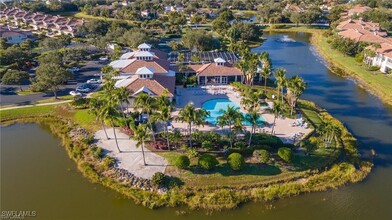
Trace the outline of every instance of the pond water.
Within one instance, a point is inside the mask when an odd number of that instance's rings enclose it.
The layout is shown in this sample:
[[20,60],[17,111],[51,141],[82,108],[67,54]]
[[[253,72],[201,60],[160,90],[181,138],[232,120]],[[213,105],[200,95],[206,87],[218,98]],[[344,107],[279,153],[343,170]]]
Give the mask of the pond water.
[[[271,34],[265,36],[269,39],[260,47],[255,49],[254,52],[269,51],[275,67],[285,67],[290,75],[299,74],[310,84],[303,97],[312,100],[342,121],[359,140],[363,154],[368,154],[369,149],[374,148],[377,153],[374,170],[364,182],[325,192],[306,194],[269,203],[251,203],[234,210],[208,214],[204,211],[189,211],[184,208],[166,208],[152,211],[136,204],[113,191],[89,182],[77,171],[75,163],[69,159],[59,140],[49,133],[46,127],[34,124],[18,124],[1,128],[1,210],[28,210],[37,212],[37,217],[30,219],[175,219],[235,220],[242,219],[300,219],[304,220],[323,219],[345,220],[349,219],[364,220],[370,219],[387,220],[392,219],[392,131],[392,109],[384,105],[376,98],[357,86],[354,81],[348,80],[332,73],[327,69],[324,61],[309,43],[309,35],[301,33]],[[186,214],[177,216],[178,210],[186,210]]]

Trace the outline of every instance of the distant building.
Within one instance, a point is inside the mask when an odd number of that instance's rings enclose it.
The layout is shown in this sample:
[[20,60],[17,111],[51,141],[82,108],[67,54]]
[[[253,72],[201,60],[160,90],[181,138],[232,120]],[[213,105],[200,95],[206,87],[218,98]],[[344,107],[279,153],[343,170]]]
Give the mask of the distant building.
[[[203,64],[210,63],[214,62],[214,59],[218,58],[222,58],[226,60],[226,62],[234,64],[238,62],[241,59],[235,53],[231,52],[185,52],[187,53],[183,53],[183,60],[179,61],[179,54],[177,53],[170,53],[168,56],[170,63],[174,64],[180,61],[180,62],[184,64]],[[196,56],[199,60],[197,61],[193,60]]]
[[348,10],[348,16],[354,16],[354,15],[356,16],[361,14],[367,11],[371,10],[371,8],[367,6],[355,5],[355,6]]
[[7,27],[1,26],[0,29],[0,37],[5,39],[8,44],[18,44],[27,39],[31,37],[32,37],[32,33],[28,31],[22,31],[18,29],[14,29]]

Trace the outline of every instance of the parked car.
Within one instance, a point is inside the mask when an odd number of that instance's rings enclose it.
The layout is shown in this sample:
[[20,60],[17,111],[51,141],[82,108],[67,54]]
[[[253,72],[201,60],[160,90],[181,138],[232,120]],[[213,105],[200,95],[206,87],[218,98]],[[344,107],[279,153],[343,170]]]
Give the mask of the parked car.
[[86,81],[88,82],[86,83],[91,84],[101,84],[101,80],[97,79],[90,79]]
[[76,72],[80,70],[78,67],[71,67],[73,68],[68,68],[68,70],[72,72]]
[[91,92],[92,89],[91,89],[87,87],[80,86],[76,88],[76,91],[82,93],[86,93]]
[[82,96],[82,93],[75,91],[71,91],[69,94],[73,96]]
[[102,61],[107,61],[108,59],[108,57],[104,56],[103,56],[98,59]]

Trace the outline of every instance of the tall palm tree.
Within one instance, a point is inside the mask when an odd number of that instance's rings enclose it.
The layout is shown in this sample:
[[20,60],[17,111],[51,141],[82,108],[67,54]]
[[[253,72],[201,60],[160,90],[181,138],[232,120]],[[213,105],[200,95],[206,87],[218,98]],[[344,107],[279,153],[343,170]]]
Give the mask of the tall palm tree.
[[169,133],[167,128],[168,122],[172,119],[171,114],[172,110],[172,106],[168,105],[163,105],[159,108],[159,112],[156,112],[158,113],[152,115],[152,118],[156,121],[163,122],[164,124],[164,131],[169,151],[170,151],[169,137],[168,133]]
[[182,122],[186,122],[188,124],[189,136],[189,144],[192,148],[192,124],[197,125],[204,125],[205,121],[205,119],[209,114],[209,112],[203,109],[197,109],[190,103],[180,110],[177,120]]
[[237,67],[243,72],[244,76],[244,83],[248,85],[253,85],[253,81],[256,73],[257,71],[258,62],[257,58],[257,54],[251,54],[249,50],[245,50],[245,52],[243,52],[242,59],[237,63]]
[[278,68],[275,73],[276,82],[275,80],[275,82],[277,86],[277,90],[278,96],[277,98],[279,101],[280,93],[282,96],[281,100],[283,104],[283,100],[284,94],[283,92],[287,81],[286,76],[286,70],[282,68]]
[[[156,110],[156,99],[153,97],[145,93],[140,93],[136,98],[134,107],[141,110],[141,113],[144,113],[150,115],[155,108]],[[155,141],[155,137],[154,132],[152,126],[152,122],[153,118],[149,117],[148,124],[150,127],[154,143]]]
[[241,112],[240,111],[239,107],[229,106],[228,106],[226,110],[221,110],[222,115],[218,117],[217,118],[217,125],[221,127],[228,126],[229,128],[229,135],[230,147],[232,147],[233,143],[233,126],[239,117],[241,120],[243,117]]
[[95,98],[91,98],[89,102],[89,113],[93,114],[95,116],[96,120],[100,121],[101,125],[103,129],[107,140],[109,140],[109,138],[105,127],[104,122],[102,115],[102,109],[104,102],[103,102],[99,99]]
[[271,134],[274,134],[274,130],[275,126],[276,118],[279,117],[283,110],[283,108],[282,104],[279,100],[275,100],[277,101],[274,101],[273,112],[274,116],[274,120],[273,122]]
[[133,137],[137,142],[136,147],[140,147],[141,146],[143,158],[144,165],[146,166],[147,164],[145,159],[144,146],[146,141],[148,141],[151,136],[151,132],[147,125],[143,124],[139,124],[138,126],[132,125],[131,128],[132,129],[134,133]]
[[[258,61],[261,68],[261,69],[266,68],[268,68],[270,71],[272,68],[272,62],[269,56],[269,53],[264,51],[265,52],[263,52],[257,56]],[[262,75],[261,74],[259,80],[260,82],[262,78]]]
[[300,77],[299,76],[295,76],[291,78],[290,78],[287,83],[287,96],[288,102],[291,108],[290,114],[292,115],[293,113],[294,108],[298,99],[306,89],[306,84],[304,80]]
[[106,104],[103,105],[102,110],[102,118],[105,119],[109,120],[113,129],[116,145],[118,152],[120,153],[121,151],[119,147],[116,133],[115,128],[114,122],[117,118],[118,117],[117,104],[116,102],[108,100],[106,100]]
[[261,117],[259,113],[255,111],[251,111],[246,114],[245,119],[247,121],[251,124],[251,129],[250,136],[248,142],[248,147],[250,147],[253,134],[255,133],[257,125],[259,124],[260,117]]
[[330,120],[326,120],[322,122],[318,129],[319,134],[323,137],[326,149],[327,148],[332,144],[332,142],[334,139],[336,144],[338,136],[341,134],[341,129]]
[[261,71],[261,76],[263,77],[264,81],[264,91],[266,91],[267,82],[269,78],[271,75],[271,70],[269,66],[263,66],[262,70]]
[[116,89],[116,95],[118,100],[120,104],[121,109],[123,113],[123,117],[125,118],[125,112],[123,104],[124,103],[126,104],[127,112],[129,107],[130,101],[129,103],[129,98],[131,94],[130,90],[125,87],[121,87],[121,88]]

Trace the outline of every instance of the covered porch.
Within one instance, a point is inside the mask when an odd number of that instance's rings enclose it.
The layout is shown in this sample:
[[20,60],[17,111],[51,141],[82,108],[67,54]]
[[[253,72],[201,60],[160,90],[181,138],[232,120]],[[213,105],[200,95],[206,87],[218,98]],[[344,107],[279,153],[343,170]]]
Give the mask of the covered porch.
[[235,82],[243,82],[243,75],[219,75],[211,76],[201,75],[197,75],[197,79],[198,85],[226,85]]

